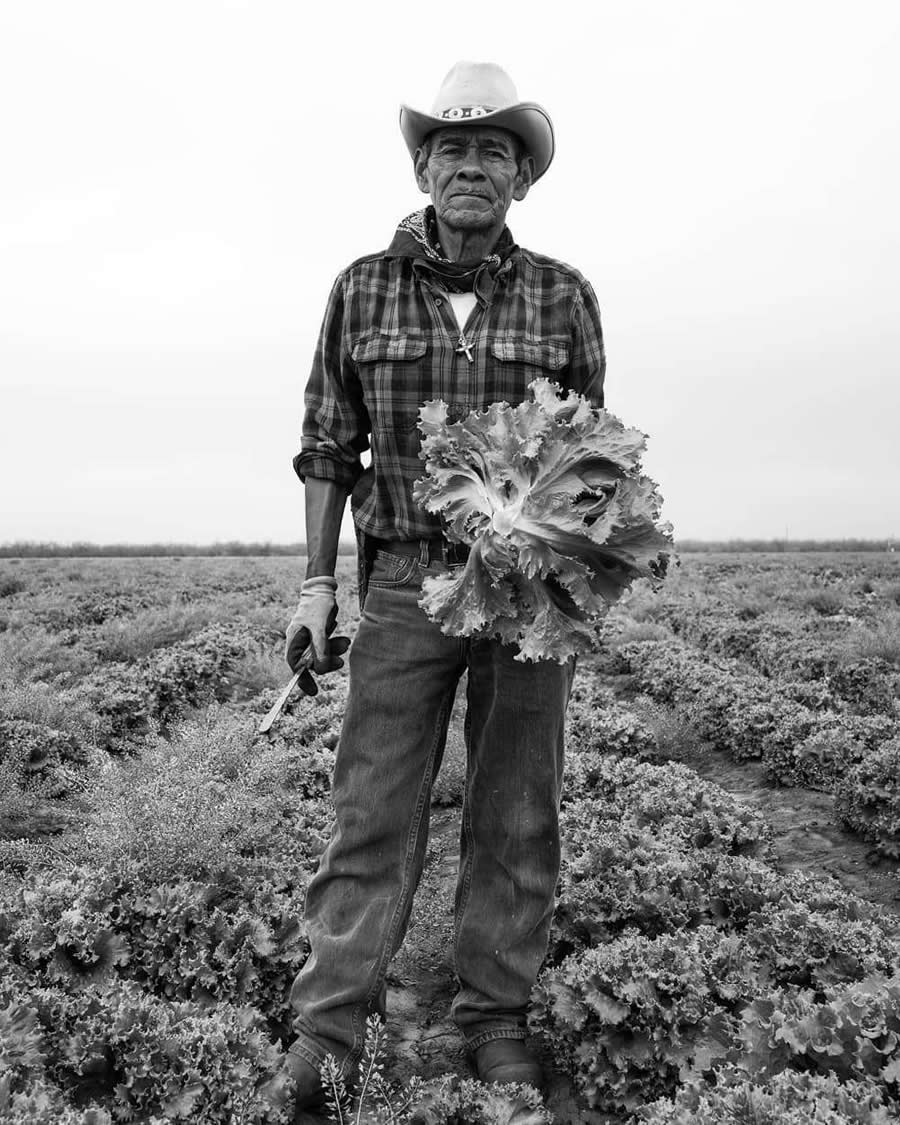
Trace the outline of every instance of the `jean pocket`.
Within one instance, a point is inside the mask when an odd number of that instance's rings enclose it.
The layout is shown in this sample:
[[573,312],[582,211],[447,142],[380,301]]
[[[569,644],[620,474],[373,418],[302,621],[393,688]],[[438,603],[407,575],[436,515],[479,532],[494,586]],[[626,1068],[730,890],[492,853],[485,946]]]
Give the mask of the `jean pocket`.
[[404,556],[394,555],[386,551],[379,550],[376,554],[368,583],[368,587],[387,589],[402,587],[410,583],[418,568],[418,559],[413,556]]

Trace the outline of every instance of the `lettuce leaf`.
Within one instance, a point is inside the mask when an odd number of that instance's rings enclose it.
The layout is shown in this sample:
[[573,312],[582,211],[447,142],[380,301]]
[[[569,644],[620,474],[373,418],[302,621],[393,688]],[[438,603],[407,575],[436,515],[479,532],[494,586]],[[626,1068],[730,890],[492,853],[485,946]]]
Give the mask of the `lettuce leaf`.
[[543,377],[530,383],[531,399],[513,408],[504,401],[449,424],[447,404],[438,399],[419,408],[425,476],[414,484],[414,497],[427,511],[441,515],[447,538],[471,546],[465,568],[425,580],[420,605],[447,635],[498,638],[519,648],[516,659],[564,661],[593,647],[597,628],[607,610],[637,577],[656,585],[664,578],[673,547],[671,525],[658,522],[662,501],[657,485],[640,471],[646,436],[573,391],[564,394],[558,385]]

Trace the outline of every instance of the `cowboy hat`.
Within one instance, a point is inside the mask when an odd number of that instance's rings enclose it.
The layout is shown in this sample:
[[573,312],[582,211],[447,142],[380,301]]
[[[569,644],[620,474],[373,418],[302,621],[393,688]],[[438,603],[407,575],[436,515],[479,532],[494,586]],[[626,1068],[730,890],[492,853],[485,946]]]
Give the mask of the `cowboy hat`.
[[554,152],[554,134],[550,117],[540,105],[532,102],[519,102],[515,84],[498,64],[461,61],[452,68],[443,81],[430,114],[417,111],[404,104],[400,107],[400,127],[410,153],[413,157],[427,135],[437,128],[460,125],[494,125],[516,134],[522,141],[535,163],[534,181],[540,178],[550,165]]

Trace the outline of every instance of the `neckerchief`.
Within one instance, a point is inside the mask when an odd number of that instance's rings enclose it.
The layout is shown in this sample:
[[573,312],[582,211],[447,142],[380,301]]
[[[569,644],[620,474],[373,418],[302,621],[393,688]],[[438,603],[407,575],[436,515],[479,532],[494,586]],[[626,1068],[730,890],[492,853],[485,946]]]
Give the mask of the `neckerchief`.
[[387,253],[388,257],[411,257],[419,269],[426,270],[438,276],[449,290],[455,292],[474,292],[486,305],[490,304],[498,275],[517,247],[508,228],[504,228],[491,254],[483,260],[464,262],[452,262],[444,254],[439,242],[434,207],[430,205],[409,215],[400,222]]

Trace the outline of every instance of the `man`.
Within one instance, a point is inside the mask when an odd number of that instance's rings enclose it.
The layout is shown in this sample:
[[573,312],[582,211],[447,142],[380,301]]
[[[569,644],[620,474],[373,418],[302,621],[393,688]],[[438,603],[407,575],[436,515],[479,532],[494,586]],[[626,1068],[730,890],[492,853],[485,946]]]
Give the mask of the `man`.
[[[350,690],[334,775],[335,830],[307,894],[307,922],[312,953],[291,990],[298,1035],[289,1052],[299,1110],[321,1102],[318,1068],[328,1052],[352,1067],[360,1052],[367,1015],[384,1011],[386,970],[403,938],[426,850],[431,783],[438,770],[457,681],[468,671],[466,733],[468,761],[455,915],[455,958],[460,987],[451,1010],[482,1081],[541,1083],[541,1069],[524,1044],[528,998],[546,950],[559,864],[558,814],[563,765],[563,726],[574,666],[517,661],[510,645],[445,636],[417,605],[423,578],[465,563],[465,550],[443,539],[440,521],[414,504],[411,486],[424,473],[419,453],[418,408],[429,399],[443,398],[453,420],[500,400],[516,405],[528,397],[528,382],[543,375],[602,404],[605,361],[597,300],[585,279],[568,265],[517,247],[504,221],[513,200],[523,200],[551,163],[555,143],[549,115],[535,103],[520,102],[509,76],[496,65],[462,62],[449,71],[430,115],[401,107],[400,123],[419,186],[433,204],[402,221],[387,251],[357,260],[338,277],[331,293],[307,389],[302,447],[293,464],[305,484],[308,567],[298,608],[288,628],[287,660],[295,671],[313,654],[315,672],[338,668],[347,641],[331,637],[337,616],[334,572],[342,513],[350,493],[360,546],[362,619],[350,653]],[[359,456],[371,443],[372,464],[364,471]]]

